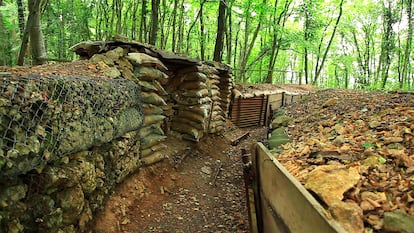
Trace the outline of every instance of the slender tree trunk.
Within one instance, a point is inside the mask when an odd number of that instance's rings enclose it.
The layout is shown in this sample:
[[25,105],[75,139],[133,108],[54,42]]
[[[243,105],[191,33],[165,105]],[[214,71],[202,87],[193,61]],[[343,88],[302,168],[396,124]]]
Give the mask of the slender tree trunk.
[[157,40],[158,28],[158,18],[159,4],[159,0],[151,0],[151,28],[149,40],[149,44],[155,45]]
[[24,8],[22,0],[17,0],[18,17],[19,27],[20,35],[21,40],[23,37],[24,32],[25,24]]
[[[249,19],[251,18],[250,15],[250,7],[248,7],[245,11],[245,21],[245,28],[244,43],[242,48],[240,52],[241,52],[241,56],[239,59],[239,66],[238,64],[239,71],[239,75],[238,73],[239,79],[243,82],[247,81],[246,80],[245,75],[247,62],[255,43],[261,28],[262,23],[264,15],[264,11],[262,9],[260,12],[259,17],[259,21],[256,27],[249,45],[249,31],[250,23]],[[267,1],[263,0],[262,3],[263,7],[265,5]]]
[[190,45],[190,36],[191,32],[194,27],[196,23],[199,19],[201,14],[202,14],[203,7],[205,3],[208,0],[202,0],[201,4],[200,2],[200,7],[195,19],[194,20],[191,24],[187,32],[187,44],[186,51],[187,55],[189,53]]
[[174,4],[172,14],[173,17],[172,22],[172,42],[171,46],[172,52],[175,52],[176,50],[177,31],[176,29],[177,25],[177,12],[179,0],[174,0]]
[[224,43],[224,34],[226,30],[225,28],[226,20],[226,12],[227,4],[226,0],[220,0],[219,6],[218,19],[217,27],[216,40],[215,44],[213,60],[219,62],[223,61],[222,60],[223,51]]
[[199,16],[200,23],[200,52],[201,60],[206,60],[205,57],[205,37],[204,20],[204,15],[203,17],[204,8],[205,7],[201,6],[200,11],[200,18]]
[[29,13],[31,8],[32,13],[33,12],[31,20],[33,20],[33,24],[31,25],[30,32],[30,41],[33,60],[33,65],[38,65],[45,64],[46,52],[44,42],[43,34],[41,28],[41,21],[40,10],[41,0],[29,0]]
[[321,62],[319,66],[317,64],[315,70],[315,75],[314,79],[313,84],[317,84],[316,83],[320,75],[320,73],[323,68],[328,53],[333,40],[342,15],[343,11],[343,6],[344,0],[341,0],[339,7],[339,13],[335,23],[334,28],[323,56]]
[[177,47],[177,52],[181,52],[183,50],[184,34],[184,10],[185,12],[184,0],[181,0],[180,10],[179,23],[178,40],[176,47]]
[[408,25],[407,39],[404,52],[404,61],[402,67],[402,78],[399,85],[400,89],[402,89],[404,85],[404,83],[408,81],[409,79],[409,73],[411,49],[412,44],[413,28],[413,11],[412,13],[413,8],[413,4],[412,0],[406,0],[407,7],[407,11]]
[[[276,10],[275,11],[274,16],[274,24],[275,26],[273,32],[273,37],[271,53],[270,58],[267,75],[266,78],[266,83],[272,83],[273,81],[273,75],[275,63],[279,53],[281,41],[282,37],[279,35],[279,30],[280,28],[284,28],[288,15],[288,10],[291,3],[291,1],[286,0],[285,3],[283,10],[277,18],[276,15]],[[276,5],[278,1],[275,2],[275,8],[277,10],[277,5]]]
[[138,21],[137,17],[138,5],[138,1],[137,1],[133,3],[132,21],[131,30],[131,37],[134,41],[137,37],[137,19]]
[[232,16],[231,11],[232,13],[232,6],[231,4],[229,8],[227,11],[227,18],[228,26],[224,28],[226,28],[226,39],[227,57],[227,63],[230,64],[231,64],[232,52]]
[[144,42],[146,42],[147,23],[146,21],[147,7],[147,0],[142,0],[141,9],[141,16],[139,32],[139,41]]

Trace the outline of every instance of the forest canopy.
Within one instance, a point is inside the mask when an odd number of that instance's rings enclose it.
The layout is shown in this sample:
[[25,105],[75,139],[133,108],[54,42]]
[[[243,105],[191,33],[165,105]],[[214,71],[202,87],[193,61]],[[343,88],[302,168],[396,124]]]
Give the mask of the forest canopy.
[[395,90],[414,90],[414,76],[412,44],[413,24],[413,0],[261,0],[112,0],[0,0],[0,65],[8,66],[40,64],[53,61],[68,61],[76,59],[75,54],[68,49],[73,45],[84,40],[109,40],[114,37],[119,37],[155,45],[156,47],[203,60],[212,60],[230,64],[234,69],[234,76],[237,81],[256,83],[279,83],[312,84],[323,87]]

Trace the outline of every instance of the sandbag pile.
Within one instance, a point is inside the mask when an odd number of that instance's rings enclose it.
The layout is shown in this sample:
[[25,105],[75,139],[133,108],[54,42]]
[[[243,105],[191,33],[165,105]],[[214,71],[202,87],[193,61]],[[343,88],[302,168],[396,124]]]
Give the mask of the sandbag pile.
[[164,120],[166,118],[163,108],[167,106],[165,99],[168,95],[163,86],[168,82],[167,68],[160,60],[144,53],[129,53],[126,57],[132,64],[134,66],[133,71],[134,76],[141,87],[141,94],[143,105],[144,119],[143,126],[139,131],[141,142],[141,165],[152,164],[161,160],[164,158],[162,151],[166,146],[162,143],[166,138],[164,130],[165,125]]
[[[172,98],[176,103],[175,108],[177,113],[172,120],[171,129],[176,132],[180,133],[183,139],[185,139],[197,142],[205,135],[209,133],[218,133],[224,130],[225,126],[225,120],[227,111],[223,111],[222,106],[223,102],[227,108],[230,101],[230,91],[231,87],[227,86],[231,83],[231,77],[229,73],[222,84],[221,81],[220,72],[213,66],[206,64],[188,67],[184,69],[179,70],[175,77],[171,79],[167,85],[167,91],[172,94]],[[224,94],[222,94],[220,86],[224,87]],[[222,100],[222,95],[226,99]]]
[[171,129],[181,134],[183,139],[189,140],[197,142],[202,138],[205,132],[207,132],[208,123],[208,119],[211,109],[212,100],[209,96],[209,91],[206,83],[207,79],[207,75],[201,72],[200,66],[195,66],[180,71],[169,84],[168,89],[173,92],[172,98],[176,103],[176,107],[177,113],[174,117],[171,124]]
[[168,95],[163,86],[168,82],[168,76],[166,73],[168,69],[159,59],[145,53],[135,52],[129,52],[135,50],[126,48],[117,47],[104,53],[94,54],[90,59],[105,75],[111,78],[123,78],[131,80],[138,84],[141,88],[141,94],[140,94],[144,116],[143,126],[139,130],[139,134],[141,146],[140,161],[141,165],[151,164],[162,160],[164,157],[161,151],[166,146],[160,143],[166,139],[163,127],[165,118],[164,109],[167,105],[165,99]]
[[228,117],[230,104],[231,100],[232,91],[234,88],[234,84],[232,78],[231,73],[227,72],[223,74],[220,74],[220,84],[219,82],[220,96],[221,100],[220,101],[220,105],[224,113],[226,118]]
[[212,105],[211,112],[209,118],[209,122],[208,133],[218,133],[224,130],[225,124],[225,114],[221,106],[221,102],[222,100],[220,87],[219,89],[220,81],[219,72],[215,68],[206,66],[203,71],[208,74],[207,84],[209,91],[210,97],[212,100]]

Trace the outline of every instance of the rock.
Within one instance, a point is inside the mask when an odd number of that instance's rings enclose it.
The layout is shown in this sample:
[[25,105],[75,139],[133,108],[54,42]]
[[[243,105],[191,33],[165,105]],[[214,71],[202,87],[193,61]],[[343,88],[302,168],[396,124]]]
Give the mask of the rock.
[[282,127],[287,127],[289,123],[292,119],[291,117],[284,115],[280,116],[279,116],[274,119],[271,124],[272,128],[274,129]]
[[379,127],[381,124],[380,122],[376,121],[370,121],[369,123],[369,127],[372,129]]
[[384,225],[384,230],[392,232],[414,233],[414,216],[407,215],[407,214],[400,210],[396,210],[392,212],[385,212],[384,215],[384,221],[383,219]]
[[208,175],[210,175],[212,173],[212,169],[211,168],[207,166],[203,166],[201,169],[202,172]]
[[339,202],[332,203],[329,208],[329,209],[334,217],[343,227],[343,228],[349,232],[356,233],[360,233],[364,232],[363,214],[362,210],[356,203],[352,202],[347,202],[337,201]]
[[385,144],[398,143],[403,141],[404,139],[401,137],[385,137],[383,140]]
[[342,165],[326,165],[324,166],[320,166],[315,169],[309,173],[308,178],[305,184],[305,188],[309,189],[315,193],[329,206],[333,203],[343,200],[343,194],[348,190],[356,185],[360,178],[360,175],[357,167],[352,167],[348,168]]
[[110,78],[116,78],[121,76],[121,72],[116,68],[114,67],[111,67],[104,69],[103,72],[104,75]]
[[0,190],[0,203],[2,203],[1,206],[7,206],[8,204],[8,202],[16,202],[24,198],[25,198],[28,187],[24,184],[19,184],[21,185],[18,185],[7,187],[2,188],[2,190]]
[[338,98],[332,98],[328,100],[321,106],[324,108],[333,106],[337,104],[339,100]]
[[283,144],[287,143],[291,141],[287,135],[279,135],[277,136],[273,136],[268,140],[269,148],[269,149],[273,149],[278,147]]
[[333,145],[337,146],[341,146],[346,142],[347,142],[346,138],[342,135],[340,135],[338,136],[334,139],[332,143],[333,143]]
[[120,47],[118,47],[105,53],[106,57],[107,57],[113,61],[118,61],[124,54],[123,49]]
[[63,222],[66,224],[72,224],[76,222],[79,218],[79,216],[81,213],[84,207],[85,202],[84,195],[84,194],[80,185],[77,185],[72,188],[63,190],[61,192],[57,193],[56,198],[57,203],[60,205],[63,211]]

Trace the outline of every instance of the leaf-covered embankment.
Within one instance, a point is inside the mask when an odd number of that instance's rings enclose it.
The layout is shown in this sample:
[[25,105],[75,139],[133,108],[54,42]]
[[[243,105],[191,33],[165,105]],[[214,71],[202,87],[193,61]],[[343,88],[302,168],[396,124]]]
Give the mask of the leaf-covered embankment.
[[286,108],[284,113],[292,118],[286,131],[293,142],[282,145],[282,150],[278,149],[274,150],[275,155],[294,176],[308,189],[317,195],[330,211],[334,218],[341,222],[344,228],[352,232],[389,231],[412,232],[414,219],[414,95],[410,93],[394,93],[370,92],[351,90],[323,90],[310,95],[309,98]]

